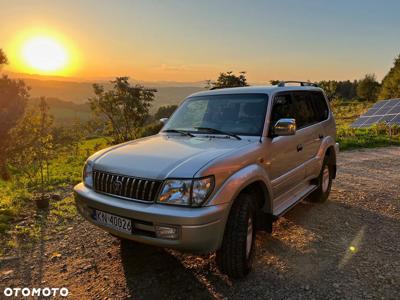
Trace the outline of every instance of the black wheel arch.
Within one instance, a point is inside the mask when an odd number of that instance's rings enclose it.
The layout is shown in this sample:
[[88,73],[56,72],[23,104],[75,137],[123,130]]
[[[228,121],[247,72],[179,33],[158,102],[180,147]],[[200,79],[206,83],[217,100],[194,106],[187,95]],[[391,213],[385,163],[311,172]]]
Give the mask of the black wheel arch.
[[336,156],[336,152],[334,148],[334,146],[329,146],[325,152],[324,158],[324,160],[326,156],[328,158],[328,162],[329,166],[331,166],[333,171],[332,176],[333,180],[334,178],[335,180],[337,171]]

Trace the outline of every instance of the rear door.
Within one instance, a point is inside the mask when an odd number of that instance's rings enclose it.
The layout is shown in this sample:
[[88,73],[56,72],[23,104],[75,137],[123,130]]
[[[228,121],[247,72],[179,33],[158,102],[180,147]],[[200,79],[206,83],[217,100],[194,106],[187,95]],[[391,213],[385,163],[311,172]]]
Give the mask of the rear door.
[[303,157],[305,165],[305,178],[317,172],[318,164],[316,157],[324,136],[323,128],[320,123],[328,118],[329,112],[325,99],[322,93],[318,91],[297,91],[293,93],[294,100],[298,132],[303,136],[303,140],[302,144],[303,148]]

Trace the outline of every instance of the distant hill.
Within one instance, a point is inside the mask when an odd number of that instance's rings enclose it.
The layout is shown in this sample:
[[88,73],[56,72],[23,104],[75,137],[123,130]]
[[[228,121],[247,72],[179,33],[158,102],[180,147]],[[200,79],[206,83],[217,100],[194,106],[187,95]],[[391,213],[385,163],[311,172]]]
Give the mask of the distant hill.
[[[54,120],[56,125],[66,125],[71,124],[77,120],[82,121],[88,121],[91,116],[91,112],[90,107],[88,103],[79,104],[71,102],[65,101],[52,97],[47,97],[46,100],[49,105],[50,109],[50,114],[54,116]],[[32,106],[36,106],[39,102],[39,98],[31,98],[28,105]]]
[[[91,111],[87,99],[92,96],[92,86],[88,83],[62,82],[58,81],[48,81],[25,79],[26,84],[31,87],[31,96],[30,105],[37,105],[40,96],[45,96],[50,107],[50,112],[55,118],[55,124],[62,125],[70,124],[76,120],[85,121],[89,120],[91,116]],[[160,106],[179,104],[184,98],[193,93],[204,89],[200,87],[158,87],[154,103],[151,109],[151,113],[155,113]]]
[[[81,104],[86,103],[88,98],[93,96],[93,92],[92,83],[99,83],[104,85],[106,89],[111,88],[109,80],[102,79],[90,81],[76,81],[72,78],[53,77],[12,73],[8,73],[9,76],[13,78],[21,78],[31,88],[30,93],[32,98],[36,98],[42,96],[53,98],[57,98],[59,100]],[[183,82],[169,82],[165,81],[149,82],[135,80],[131,80],[133,84],[138,83],[150,88],[156,88],[157,92],[155,97],[155,101],[153,105],[152,112],[156,111],[161,106],[165,105],[178,104],[189,95],[196,92],[204,90],[204,83],[200,82],[187,83]]]

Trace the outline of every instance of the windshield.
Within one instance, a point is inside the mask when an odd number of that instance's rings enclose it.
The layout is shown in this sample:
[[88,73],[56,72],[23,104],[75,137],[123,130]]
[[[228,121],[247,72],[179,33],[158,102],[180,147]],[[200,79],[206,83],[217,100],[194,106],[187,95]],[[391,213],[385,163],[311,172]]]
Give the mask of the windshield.
[[251,136],[256,136],[261,135],[263,130],[268,99],[267,94],[230,94],[228,95],[217,95],[193,97],[186,100],[176,111],[163,129],[163,131],[170,130],[181,130],[196,133],[210,133],[210,131],[204,131],[203,128],[212,129],[224,132],[238,135]]

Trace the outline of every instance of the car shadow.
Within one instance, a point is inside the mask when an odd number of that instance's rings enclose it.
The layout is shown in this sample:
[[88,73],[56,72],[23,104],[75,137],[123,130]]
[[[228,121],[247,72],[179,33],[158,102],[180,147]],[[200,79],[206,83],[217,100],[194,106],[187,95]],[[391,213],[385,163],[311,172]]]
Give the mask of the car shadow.
[[215,299],[212,295],[196,276],[195,272],[183,266],[181,261],[167,250],[147,245],[131,242],[121,242],[121,246],[120,253],[128,290],[130,295],[126,299]]
[[[216,268],[212,255],[202,257],[188,255],[173,251],[137,244],[121,247],[121,256],[128,289],[132,299],[210,299],[255,297],[268,298],[279,298],[282,293],[298,298],[300,294],[306,297],[312,293],[313,297],[363,298],[369,295],[390,298],[394,291],[389,288],[385,291],[385,283],[398,275],[392,265],[399,250],[397,245],[390,242],[400,230],[400,224],[396,219],[359,207],[335,201],[329,201],[323,204],[303,202],[299,204],[276,223],[273,234],[261,233],[257,234],[257,252],[254,270],[247,278],[240,280],[232,280],[221,274]],[[370,268],[384,257],[381,268]]]

